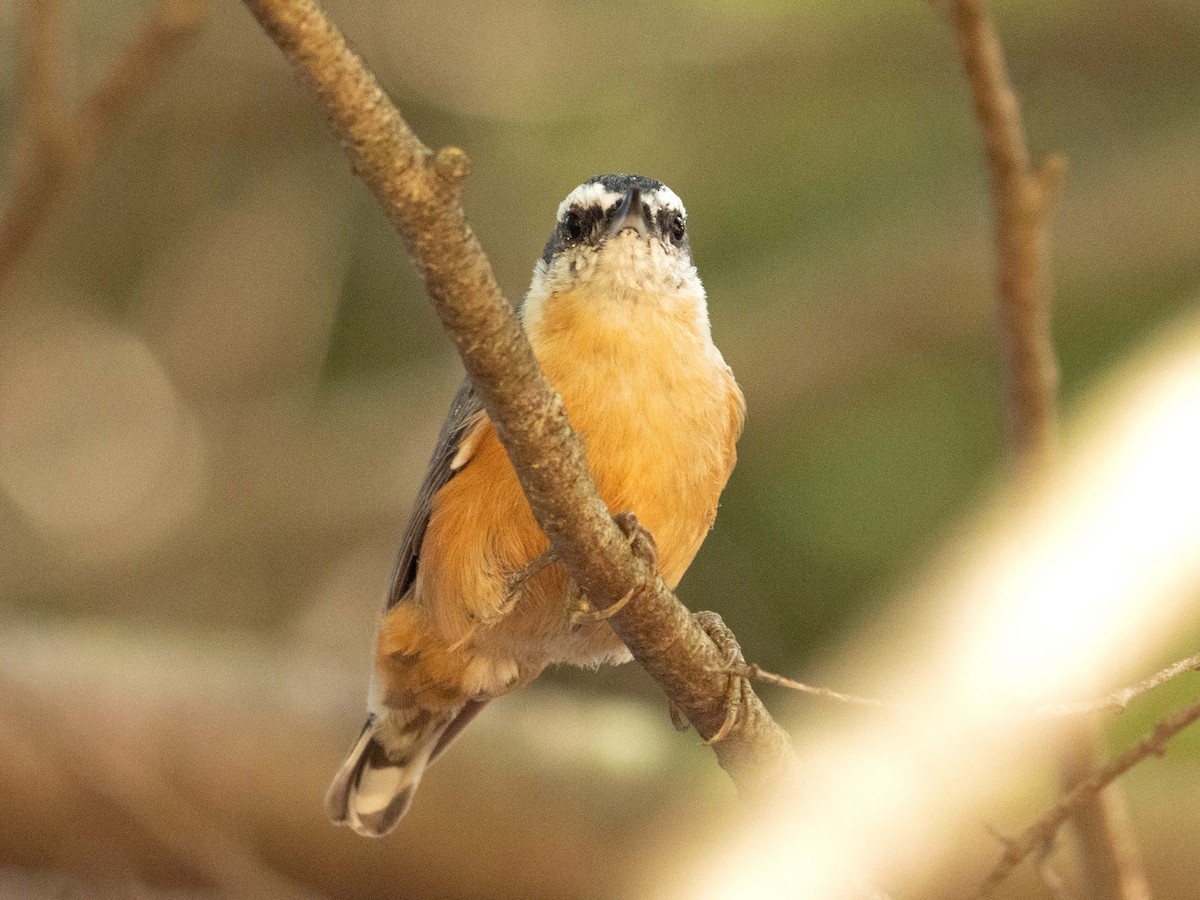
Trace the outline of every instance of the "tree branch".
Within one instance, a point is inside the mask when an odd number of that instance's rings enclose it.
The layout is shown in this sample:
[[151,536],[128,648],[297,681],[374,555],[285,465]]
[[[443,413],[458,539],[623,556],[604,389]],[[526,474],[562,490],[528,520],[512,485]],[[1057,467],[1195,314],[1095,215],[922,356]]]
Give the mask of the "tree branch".
[[[500,292],[488,262],[466,220],[458,199],[470,167],[464,152],[449,146],[434,154],[414,134],[375,79],[312,0],[245,0],[247,6],[314,94],[359,175],[364,180],[407,245],[424,276],[429,295],[487,409],[517,473],[529,503],[555,554],[595,608],[603,611],[634,591],[634,599],[608,620],[635,657],[706,740],[725,728],[730,713],[728,659],[658,577],[637,530],[621,530],[599,498],[587,466],[582,444],[569,425],[562,400],[546,381],[511,305]],[[788,739],[747,685],[736,721],[714,748],[721,764],[743,792],[778,785],[779,776],[793,772],[794,759]]]
[[11,191],[6,206],[0,216],[0,291],[4,287],[16,263],[47,224],[59,201],[92,167],[132,108],[146,95],[169,60],[200,27],[211,0],[162,0],[125,48],[109,72],[69,120],[58,82],[61,72],[61,16],[57,0],[26,0],[21,78],[22,110]]
[[[1017,99],[1010,82],[1000,41],[982,0],[949,0],[948,6],[962,67],[968,82],[990,172],[998,266],[997,284],[1002,347],[1005,361],[1009,453],[1017,475],[1028,480],[1042,475],[1055,445],[1057,372],[1050,329],[1050,285],[1046,270],[1047,238],[1046,215],[1066,165],[1062,157],[1050,156],[1037,170],[1033,169]],[[1147,900],[1149,893],[1121,796],[1114,791],[1105,796],[1094,794],[1079,807],[1076,829],[1082,865],[1092,900]],[[1094,722],[1083,722],[1068,729],[1062,746],[1061,769],[1067,788],[1085,779],[1098,745]]]
[[61,5],[57,0],[25,0],[21,7],[18,82],[20,95],[18,119],[10,169],[12,186],[5,209],[0,215],[0,287],[5,282],[8,272],[44,221],[49,204],[45,199],[61,180],[68,163],[68,127],[63,110],[62,85],[63,26]]
[[76,117],[74,133],[77,153],[86,162],[92,161],[107,144],[132,109],[145,97],[167,65],[184,45],[198,31],[208,12],[212,0],[160,0],[152,14],[133,36],[103,80],[83,102]]

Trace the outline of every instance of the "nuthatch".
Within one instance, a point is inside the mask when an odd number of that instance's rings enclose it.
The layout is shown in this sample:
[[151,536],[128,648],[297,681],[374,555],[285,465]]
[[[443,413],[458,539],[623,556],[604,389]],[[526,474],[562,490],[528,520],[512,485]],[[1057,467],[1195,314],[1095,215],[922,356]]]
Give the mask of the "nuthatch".
[[[565,198],[521,309],[524,330],[548,379],[563,398],[570,422],[581,437],[600,496],[612,511],[632,511],[655,539],[659,571],[669,587],[676,587],[713,523],[720,494],[734,465],[745,412],[743,395],[711,337],[705,293],[692,262],[683,204],[674,192],[658,181],[633,175],[602,175],[580,185]],[[554,663],[588,667],[628,661],[631,654],[603,619],[578,613],[585,604],[561,567],[546,555],[548,546],[479,397],[468,382],[459,390],[438,441],[402,543],[385,612],[380,622],[367,722],[325,798],[329,816],[366,836],[383,836],[404,816],[423,772],[488,701],[521,687]]]

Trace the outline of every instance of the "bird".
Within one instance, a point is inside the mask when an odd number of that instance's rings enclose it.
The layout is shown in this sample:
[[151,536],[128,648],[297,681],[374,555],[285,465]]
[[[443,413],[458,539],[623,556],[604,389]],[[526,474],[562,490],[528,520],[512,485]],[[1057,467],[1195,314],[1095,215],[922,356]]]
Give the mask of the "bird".
[[[578,185],[559,205],[554,226],[518,312],[525,332],[546,378],[563,399],[568,420],[582,440],[599,495],[611,511],[631,512],[652,537],[660,576],[674,590],[713,524],[720,496],[732,471],[745,418],[745,397],[711,336],[706,295],[692,260],[685,207],[677,194],[658,180],[636,175],[606,173]],[[551,553],[481,399],[468,378],[452,402],[402,540],[384,613],[379,620],[366,723],[327,792],[326,810],[332,820],[368,837],[383,837],[403,818],[425,770],[489,701],[529,683],[549,665],[568,664],[588,668],[627,662],[631,654],[602,616],[594,613]]]

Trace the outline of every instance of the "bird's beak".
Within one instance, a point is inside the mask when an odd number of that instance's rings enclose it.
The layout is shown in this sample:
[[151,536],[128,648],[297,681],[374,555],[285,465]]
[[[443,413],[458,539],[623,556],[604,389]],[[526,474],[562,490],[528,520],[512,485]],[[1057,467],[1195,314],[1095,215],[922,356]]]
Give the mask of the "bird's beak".
[[634,188],[627,192],[613,215],[612,221],[607,232],[609,238],[618,236],[625,229],[634,229],[640,237],[645,237],[650,233],[645,219],[644,208],[638,188]]

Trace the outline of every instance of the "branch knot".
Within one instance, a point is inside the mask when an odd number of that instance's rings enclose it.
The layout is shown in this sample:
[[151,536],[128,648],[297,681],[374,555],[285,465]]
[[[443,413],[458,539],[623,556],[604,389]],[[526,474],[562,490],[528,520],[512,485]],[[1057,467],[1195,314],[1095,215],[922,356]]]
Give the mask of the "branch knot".
[[459,191],[471,173],[471,165],[470,160],[466,152],[460,148],[453,146],[445,146],[438,150],[433,160],[434,169],[440,179],[455,191]]

